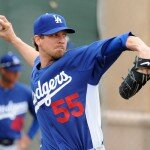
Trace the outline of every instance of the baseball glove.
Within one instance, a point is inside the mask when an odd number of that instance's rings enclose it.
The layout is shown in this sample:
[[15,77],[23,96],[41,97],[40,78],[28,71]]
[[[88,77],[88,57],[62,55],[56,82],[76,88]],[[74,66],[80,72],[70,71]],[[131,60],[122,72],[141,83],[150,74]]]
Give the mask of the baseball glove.
[[145,74],[137,71],[140,69],[144,69],[142,68],[149,69],[150,69],[150,59],[144,59],[137,57],[136,58],[134,64],[134,66],[129,72],[126,78],[125,79],[123,78],[124,81],[121,84],[119,88],[119,92],[121,96],[125,99],[129,99],[130,98],[138,92],[142,87],[143,86],[145,85],[148,80],[150,80],[150,74]]

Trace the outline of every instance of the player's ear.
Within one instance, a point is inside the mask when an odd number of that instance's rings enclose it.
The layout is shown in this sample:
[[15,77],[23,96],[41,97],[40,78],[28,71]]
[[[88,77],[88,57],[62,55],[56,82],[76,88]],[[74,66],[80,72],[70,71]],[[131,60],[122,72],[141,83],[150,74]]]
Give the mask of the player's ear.
[[36,35],[34,37],[34,42],[39,46],[40,45],[41,37]]

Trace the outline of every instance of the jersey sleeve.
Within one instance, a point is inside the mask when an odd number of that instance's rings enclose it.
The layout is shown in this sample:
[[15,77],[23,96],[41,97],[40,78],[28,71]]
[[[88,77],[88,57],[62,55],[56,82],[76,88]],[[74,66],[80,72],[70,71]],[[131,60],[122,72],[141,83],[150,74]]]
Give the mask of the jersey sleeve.
[[27,135],[28,135],[30,139],[34,139],[33,138],[37,132],[39,128],[39,126],[35,112],[32,98],[32,94],[31,90],[27,88],[26,90],[28,97],[28,105],[29,111],[33,119],[32,118],[32,122],[28,130]]
[[128,37],[134,35],[130,32],[113,38],[111,38],[105,41],[104,42],[101,47],[100,50],[100,54],[98,51],[94,65],[92,74],[91,78],[89,82],[92,84],[98,84],[99,81],[101,77],[115,61],[116,61],[123,51],[127,50],[126,43]]
[[85,46],[77,50],[79,51],[77,55],[75,55],[75,58],[74,63],[76,63],[79,71],[90,70],[91,70],[91,77],[89,81],[92,84],[97,84],[99,81],[101,77],[111,65],[115,62],[122,52],[126,50],[127,49],[126,45],[126,41],[129,36],[133,36],[134,35],[130,32],[123,34],[116,37],[111,38],[103,40],[97,41],[87,46]]

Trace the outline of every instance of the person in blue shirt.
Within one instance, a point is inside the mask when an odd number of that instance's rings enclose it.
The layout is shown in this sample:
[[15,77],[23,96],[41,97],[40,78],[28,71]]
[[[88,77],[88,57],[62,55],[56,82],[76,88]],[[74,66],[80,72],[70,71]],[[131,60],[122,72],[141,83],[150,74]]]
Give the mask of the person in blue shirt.
[[[31,143],[30,142],[38,131],[38,124],[33,105],[32,94],[31,90],[25,84],[18,82],[18,80],[22,66],[18,57],[11,52],[6,53],[8,54],[3,55],[0,59],[0,76],[1,74],[0,81],[0,150],[26,150],[27,146]],[[33,120],[27,134],[26,135],[22,135],[22,133],[25,121],[25,116],[28,110],[29,110],[31,115],[33,118]]]
[[98,84],[102,76],[124,51],[127,50],[136,51],[141,58],[150,58],[150,49],[140,38],[136,37],[130,32],[111,38],[100,40],[84,46],[66,51],[67,43],[67,34],[76,32],[75,30],[68,27],[63,16],[52,13],[45,13],[37,18],[34,23],[34,42],[36,50],[24,42],[15,34],[12,26],[5,16],[0,16],[0,22],[2,29],[0,32],[0,37],[9,42],[16,48],[29,64],[33,67],[31,75],[31,83],[34,99],[33,101],[42,136],[41,146],[41,150],[104,150],[103,139],[103,135],[101,127],[100,106],[99,99]]

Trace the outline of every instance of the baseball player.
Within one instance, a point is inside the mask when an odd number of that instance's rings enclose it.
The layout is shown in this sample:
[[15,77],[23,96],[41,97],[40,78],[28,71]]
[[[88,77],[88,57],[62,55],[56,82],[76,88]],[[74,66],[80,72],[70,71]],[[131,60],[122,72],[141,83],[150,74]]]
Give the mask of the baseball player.
[[128,99],[135,95],[147,82],[149,79],[150,81],[150,59],[146,59],[138,57],[136,57],[134,64],[134,66],[129,72],[127,76],[121,84],[119,88],[119,92],[121,96],[125,99]]
[[[0,76],[1,74],[0,81],[0,150],[26,150],[27,146],[28,146],[36,133],[38,129],[38,124],[33,105],[32,97],[32,93],[30,89],[25,85],[16,81],[19,79],[20,73],[22,67],[20,61],[17,56],[15,56],[12,52],[8,52],[8,53],[1,57],[0,60]],[[30,128],[29,129],[27,134],[23,136],[22,135],[23,128],[25,115],[28,110],[28,108],[33,118],[33,121]]]
[[0,24],[2,25],[2,29],[0,32],[0,37],[13,44],[13,45],[22,55],[29,64],[33,67],[31,77],[31,85],[33,90],[35,111],[37,116],[41,131],[42,136],[41,147],[42,150],[53,150],[51,149],[60,150],[104,150],[103,139],[103,134],[101,129],[100,108],[98,86],[98,84],[102,76],[107,70],[117,59],[124,50],[129,49],[132,51],[137,51],[139,56],[146,57],[150,57],[150,49],[140,38],[133,36],[131,32],[130,32],[111,38],[94,42],[88,45],[66,51],[66,47],[67,43],[66,36],[69,33],[73,33],[76,31],[67,26],[65,19],[60,15],[52,13],[46,13],[37,18],[34,23],[34,39],[36,50],[25,43],[15,34],[11,24],[4,16],[0,16]]

